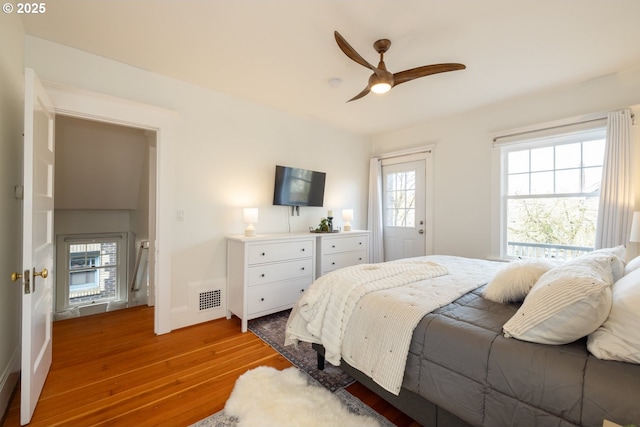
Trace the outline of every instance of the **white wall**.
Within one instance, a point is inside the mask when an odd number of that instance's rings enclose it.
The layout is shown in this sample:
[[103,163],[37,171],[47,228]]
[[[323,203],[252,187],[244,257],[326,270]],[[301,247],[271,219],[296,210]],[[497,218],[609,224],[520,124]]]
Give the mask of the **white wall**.
[[378,154],[435,143],[434,158],[434,253],[476,257],[498,256],[492,250],[492,219],[497,216],[496,204],[492,202],[492,188],[491,135],[495,132],[587,114],[607,111],[640,103],[640,69],[556,88],[455,116],[432,121],[412,128],[374,137],[374,152]]
[[14,186],[21,183],[23,118],[24,48],[23,40],[24,32],[20,18],[16,15],[2,14],[0,29],[0,39],[2,43],[0,50],[0,273],[0,416],[4,413],[11,393],[19,378],[20,360],[20,341],[21,287],[8,279],[13,271],[22,271],[21,227],[21,201],[14,198]]
[[[26,40],[26,62],[42,79],[169,109],[178,112],[179,122],[170,147],[161,148],[170,159],[170,170],[165,170],[172,178],[171,188],[160,188],[159,197],[171,206],[171,212],[163,212],[172,217],[170,248],[160,248],[170,251],[172,328],[184,326],[213,316],[194,314],[190,299],[192,287],[217,286],[224,282],[226,271],[226,248],[225,235],[242,233],[245,226],[242,222],[242,207],[260,207],[260,218],[256,228],[258,233],[273,232],[302,231],[317,225],[328,209],[340,210],[347,207],[355,210],[354,228],[364,228],[366,224],[367,183],[370,142],[367,138],[325,126],[311,119],[299,117],[154,74],[40,39],[28,36]],[[327,172],[325,208],[303,208],[300,217],[289,217],[287,208],[271,206],[275,164],[287,165]],[[184,221],[177,221],[178,210],[184,211]],[[221,310],[215,317],[226,314]]]
[[56,151],[55,158],[56,163],[55,176],[55,209],[137,209],[142,191],[147,192],[147,184],[142,182],[147,161],[148,139],[144,130],[58,115],[55,126]]

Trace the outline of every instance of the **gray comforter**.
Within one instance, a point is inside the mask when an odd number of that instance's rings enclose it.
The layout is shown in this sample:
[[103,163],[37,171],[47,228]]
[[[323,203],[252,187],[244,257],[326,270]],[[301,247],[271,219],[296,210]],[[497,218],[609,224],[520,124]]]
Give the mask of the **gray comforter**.
[[601,427],[605,418],[621,424],[635,423],[640,425],[640,365],[600,360],[589,354],[584,340],[561,346],[535,344],[504,338],[501,333],[502,325],[517,311],[518,305],[500,304],[481,298],[482,287],[464,296],[452,303],[425,316],[414,331],[403,384],[404,388],[421,396],[472,425],[479,426],[576,426]]

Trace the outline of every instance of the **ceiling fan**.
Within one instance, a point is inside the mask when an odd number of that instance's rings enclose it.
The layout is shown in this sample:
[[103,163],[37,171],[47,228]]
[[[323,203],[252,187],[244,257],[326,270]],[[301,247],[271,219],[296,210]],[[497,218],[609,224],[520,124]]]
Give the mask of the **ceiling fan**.
[[374,44],[374,49],[380,54],[380,62],[376,68],[368,62],[351,47],[347,41],[336,31],[333,32],[337,43],[341,50],[351,59],[357,63],[373,71],[366,88],[347,102],[359,99],[366,95],[371,91],[375,93],[384,93],[388,91],[393,87],[405,82],[418,78],[434,74],[465,69],[465,65],[457,63],[446,63],[429,65],[418,67],[392,74],[387,69],[383,59],[384,54],[389,48],[391,44],[391,40],[385,39],[377,40]]

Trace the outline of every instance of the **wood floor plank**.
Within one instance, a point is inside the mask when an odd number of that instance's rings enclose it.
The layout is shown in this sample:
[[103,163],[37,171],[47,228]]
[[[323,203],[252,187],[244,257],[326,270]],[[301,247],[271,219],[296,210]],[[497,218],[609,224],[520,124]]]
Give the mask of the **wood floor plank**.
[[[240,319],[220,319],[188,327],[158,336],[153,333],[153,308],[139,307],[56,322],[53,329],[53,363],[30,426],[35,427],[70,426],[187,426],[222,409],[238,377],[248,370],[260,366],[270,366],[280,369],[290,367],[291,363],[252,333],[240,333]],[[372,393],[356,383],[347,390],[401,427],[417,427],[416,423]],[[19,389],[9,406],[3,427],[19,427]]]

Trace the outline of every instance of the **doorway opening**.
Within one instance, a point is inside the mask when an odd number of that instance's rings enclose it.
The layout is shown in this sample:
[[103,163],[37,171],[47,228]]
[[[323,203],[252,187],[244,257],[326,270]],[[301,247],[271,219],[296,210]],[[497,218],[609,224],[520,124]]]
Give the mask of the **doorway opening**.
[[144,304],[152,305],[153,274],[149,274],[148,255],[141,259],[143,248],[146,256],[155,226],[155,180],[151,178],[155,167],[156,132],[122,125],[57,114],[56,123],[54,234],[56,238],[55,320],[105,312]]

